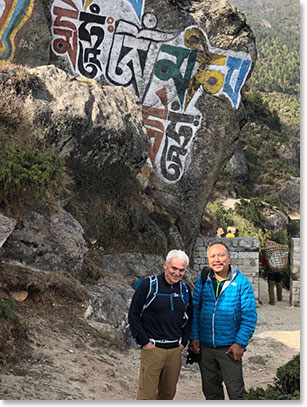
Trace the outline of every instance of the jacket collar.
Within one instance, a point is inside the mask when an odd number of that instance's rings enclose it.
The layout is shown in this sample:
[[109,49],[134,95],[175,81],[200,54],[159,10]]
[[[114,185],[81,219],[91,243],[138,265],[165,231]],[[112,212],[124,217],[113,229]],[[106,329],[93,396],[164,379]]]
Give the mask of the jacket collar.
[[[230,265],[229,268],[229,272],[227,276],[227,280],[231,281],[235,278],[237,274],[237,270],[234,269],[232,265]],[[212,279],[212,277],[216,278],[215,277],[214,273],[212,269],[210,269],[210,273],[209,275]]]
[[231,282],[232,282],[238,273],[238,271],[234,269],[232,265],[230,265],[230,271],[228,275],[230,283]]

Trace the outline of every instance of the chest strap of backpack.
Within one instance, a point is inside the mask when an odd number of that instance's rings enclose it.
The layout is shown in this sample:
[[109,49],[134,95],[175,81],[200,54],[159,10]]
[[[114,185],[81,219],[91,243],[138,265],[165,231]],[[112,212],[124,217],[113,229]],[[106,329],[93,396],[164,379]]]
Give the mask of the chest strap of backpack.
[[171,311],[174,311],[174,307],[173,298],[177,297],[181,298],[185,306],[185,310],[184,317],[187,321],[188,317],[188,316],[186,312],[186,309],[189,303],[189,293],[188,289],[186,285],[183,281],[180,280],[180,294],[176,293],[168,294],[170,293],[159,293],[158,290],[158,280],[157,276],[150,276],[149,279],[149,288],[144,305],[142,311],[143,312],[145,308],[147,308],[156,297],[157,296],[166,296],[170,298],[170,301]]
[[155,347],[155,343],[161,343],[165,344],[174,343],[178,343],[178,345],[180,345],[182,340],[182,338],[181,338],[174,340],[169,340],[163,339],[159,340],[151,338],[150,337],[150,342],[152,342]]

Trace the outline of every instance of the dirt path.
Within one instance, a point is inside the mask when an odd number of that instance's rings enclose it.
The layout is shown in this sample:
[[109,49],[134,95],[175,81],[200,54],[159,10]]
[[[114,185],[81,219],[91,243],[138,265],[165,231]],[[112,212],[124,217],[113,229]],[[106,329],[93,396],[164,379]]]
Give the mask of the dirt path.
[[[38,316],[34,318],[30,327],[31,335],[31,356],[19,363],[2,368],[0,372],[0,400],[134,400],[136,395],[139,364],[139,350],[121,351],[107,348],[100,343],[94,331],[86,328],[84,322],[78,324],[57,311],[53,319],[44,319]],[[260,386],[264,387],[273,382],[277,368],[291,359],[300,350],[300,308],[289,306],[289,294],[284,290],[284,301],[272,306],[268,304],[266,282],[261,279],[260,298],[262,304],[258,305],[258,322],[255,334],[244,356],[244,373],[247,388]],[[199,369],[197,365],[187,366],[184,362],[175,400],[204,400],[201,390]]]

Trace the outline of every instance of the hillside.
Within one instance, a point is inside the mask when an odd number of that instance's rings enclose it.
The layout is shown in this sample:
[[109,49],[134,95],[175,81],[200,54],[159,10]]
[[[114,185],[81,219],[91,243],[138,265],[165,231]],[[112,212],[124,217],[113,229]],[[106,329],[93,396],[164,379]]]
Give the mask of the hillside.
[[[234,174],[233,167],[233,162],[229,162],[221,173],[210,199],[211,203],[222,202],[230,198],[258,199],[272,207],[278,208],[296,219],[299,211],[299,190],[296,203],[285,200],[280,191],[291,183],[299,182],[300,172],[300,101],[299,88],[300,78],[299,29],[300,13],[299,2],[293,2],[286,0],[258,0],[254,1],[244,0],[230,0],[229,2],[245,14],[248,23],[252,28],[256,38],[258,58],[251,76],[247,82],[246,89],[243,94],[243,102],[247,112],[246,122],[241,131],[240,136],[239,157],[233,159],[237,160]],[[299,224],[291,222],[285,233],[292,236],[299,236]],[[255,218],[252,226],[261,227],[263,234],[268,232],[263,226],[256,225]],[[240,225],[242,229],[248,230],[244,226]],[[207,227],[209,233],[213,230]]]
[[247,21],[255,34],[258,54],[258,61],[255,67],[253,74],[248,83],[253,90],[272,92],[275,91],[297,95],[299,94],[300,74],[300,6],[299,1],[283,0],[230,0],[230,3],[234,5],[246,15]]

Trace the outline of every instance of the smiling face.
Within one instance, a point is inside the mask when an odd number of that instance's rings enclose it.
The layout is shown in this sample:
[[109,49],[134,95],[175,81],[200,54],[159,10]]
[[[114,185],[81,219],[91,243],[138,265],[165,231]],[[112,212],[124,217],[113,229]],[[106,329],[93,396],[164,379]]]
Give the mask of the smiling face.
[[187,268],[187,262],[178,257],[175,256],[170,259],[169,260],[164,262],[163,266],[165,271],[165,280],[171,285],[175,284],[176,283],[182,279]]
[[215,244],[209,248],[207,252],[208,260],[209,267],[212,269],[217,279],[221,278],[223,279],[227,277],[229,269],[230,259],[230,255],[226,249],[222,244]]

